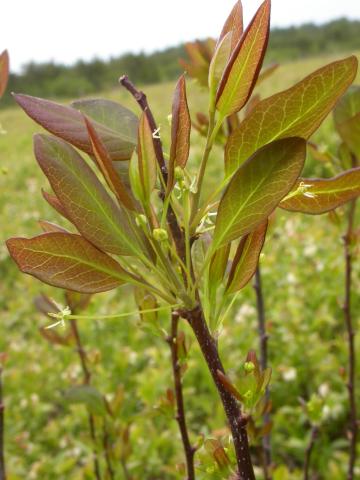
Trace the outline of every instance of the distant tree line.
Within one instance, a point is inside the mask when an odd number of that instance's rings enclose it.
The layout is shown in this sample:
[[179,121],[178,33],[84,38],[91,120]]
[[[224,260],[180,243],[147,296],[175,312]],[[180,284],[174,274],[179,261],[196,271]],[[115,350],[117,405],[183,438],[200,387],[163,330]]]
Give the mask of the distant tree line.
[[[56,98],[75,97],[92,94],[115,86],[119,75],[126,73],[136,84],[149,84],[172,80],[180,74],[181,70],[178,59],[186,57],[184,45],[180,45],[150,54],[127,54],[105,61],[97,58],[87,62],[79,61],[73,65],[67,66],[52,62],[39,64],[32,62],[24,66],[21,74],[10,74],[8,92],[12,91],[25,93],[36,96]],[[267,56],[266,62],[282,62],[316,55],[349,51],[360,49],[360,21],[351,21],[344,18],[322,25],[306,24],[299,27],[277,28],[273,30]],[[2,106],[8,105],[13,102],[9,93],[2,100]]]

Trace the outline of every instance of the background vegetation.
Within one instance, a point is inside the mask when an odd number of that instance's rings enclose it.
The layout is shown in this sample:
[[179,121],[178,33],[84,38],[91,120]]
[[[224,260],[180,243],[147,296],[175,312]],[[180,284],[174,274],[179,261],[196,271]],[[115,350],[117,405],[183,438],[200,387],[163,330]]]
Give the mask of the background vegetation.
[[[11,103],[10,91],[23,92],[34,96],[67,98],[90,94],[115,87],[119,72],[126,72],[134,82],[144,84],[152,84],[176,79],[182,72],[178,59],[186,55],[184,45],[180,45],[165,50],[147,55],[143,53],[135,54],[129,53],[107,61],[96,59],[89,62],[80,61],[71,66],[67,66],[51,62],[42,64],[30,63],[24,66],[21,74],[11,74],[7,93],[2,100],[2,107]],[[307,24],[299,27],[281,28],[272,30],[266,62],[270,63],[288,61],[321,54],[334,54],[340,52],[350,52],[360,48],[360,21],[351,21],[344,18],[322,25]]]
[[[273,438],[274,460],[277,465],[275,480],[302,479],[300,468],[309,439],[310,425],[300,399],[313,400],[320,410],[321,426],[313,457],[314,478],[340,480],[345,478],[346,461],[347,395],[344,374],[347,358],[342,312],[344,264],[341,227],[327,216],[314,218],[282,212],[278,214],[271,231],[271,249],[266,247],[261,261],[270,337],[269,352],[273,375],[271,386],[274,422]],[[63,304],[62,293],[18,272],[2,242],[11,235],[32,235],[39,232],[37,221],[44,218],[58,220],[56,215],[41,198],[40,189],[46,182],[35,162],[32,151],[32,134],[40,129],[15,106],[0,112],[1,136],[0,214],[2,220],[0,247],[0,352],[5,352],[6,443],[9,480],[23,479],[60,480],[92,479],[91,447],[84,406],[70,404],[66,393],[70,386],[81,384],[82,374],[74,347],[66,348],[48,343],[38,331],[49,322],[34,309],[33,299],[42,291]],[[130,477],[126,477],[122,465],[118,466],[116,479],[168,480],[183,478],[175,466],[183,461],[177,425],[164,410],[164,397],[168,388],[172,386],[168,347],[163,340],[152,335],[146,325],[135,316],[120,320],[82,321],[79,326],[89,354],[94,385],[110,399],[119,398],[118,422],[120,430],[129,427],[130,434],[128,443],[120,442]],[[134,104],[120,87],[100,93],[125,72],[136,82],[152,83],[176,76],[179,70],[175,59],[184,52],[179,48],[147,57],[129,55],[105,64],[99,61],[67,68],[53,65],[27,67],[23,76],[12,77],[10,89],[47,97],[64,95],[70,97],[91,93],[118,101],[137,110]],[[184,386],[192,438],[224,433],[224,419],[205,366],[195,344],[191,349]],[[360,39],[349,27],[360,30],[360,22],[350,22],[337,30],[340,21],[321,28],[309,26],[302,29],[274,32],[268,61],[292,58],[308,53],[329,52],[334,48],[353,52],[356,46],[349,43]],[[226,367],[239,368],[249,348],[257,349],[257,323],[254,292],[249,285],[239,297],[225,322],[220,342]],[[261,92],[264,96],[288,87],[316,68],[338,57],[323,55],[286,64],[277,71]],[[135,310],[131,289],[122,289],[99,295],[91,301],[88,312],[102,314]],[[171,98],[173,81],[146,88],[166,143],[170,133],[167,118],[172,105],[164,103],[163,98]],[[329,117],[314,139],[335,153],[338,142]],[[195,83],[189,84],[189,95],[193,118],[196,111],[205,109],[205,96]],[[327,164],[317,162],[309,156],[305,172],[307,176],[329,176],[334,174]],[[215,150],[209,166],[215,183],[223,161],[219,150]],[[360,269],[357,261],[354,273],[354,292],[360,291]],[[190,156],[193,166],[199,161],[200,147],[192,149]],[[322,35],[328,30],[334,32],[333,43],[324,43]],[[353,311],[360,312],[360,296],[355,293]],[[162,320],[164,328],[168,328],[166,314]],[[181,327],[192,338],[185,324]],[[357,348],[359,352],[360,339],[357,335]],[[57,333],[65,333],[60,326]]]

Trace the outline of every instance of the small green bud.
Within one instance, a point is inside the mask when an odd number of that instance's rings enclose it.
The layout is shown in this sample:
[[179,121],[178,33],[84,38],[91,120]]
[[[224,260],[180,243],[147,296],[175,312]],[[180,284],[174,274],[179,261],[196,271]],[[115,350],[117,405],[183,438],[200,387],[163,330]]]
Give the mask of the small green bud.
[[138,214],[135,219],[136,224],[138,227],[142,227],[147,225],[147,219],[145,215],[143,214]]
[[253,362],[249,361],[251,362],[245,362],[244,367],[245,372],[250,373],[251,373],[255,370],[255,366]]
[[160,242],[167,241],[168,239],[168,235],[166,230],[161,228],[157,228],[153,230],[153,236],[156,241]]
[[183,169],[179,166],[177,166],[174,171],[175,180],[178,181],[178,182],[183,180],[184,178],[184,173]]

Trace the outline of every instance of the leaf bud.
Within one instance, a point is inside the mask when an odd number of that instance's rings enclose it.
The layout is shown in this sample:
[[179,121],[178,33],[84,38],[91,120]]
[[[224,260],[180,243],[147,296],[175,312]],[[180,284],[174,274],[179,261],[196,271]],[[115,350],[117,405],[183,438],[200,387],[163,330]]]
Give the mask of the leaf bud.
[[168,235],[166,230],[161,228],[157,228],[153,230],[153,236],[156,241],[160,242],[167,241],[168,239]]
[[250,362],[245,362],[244,367],[245,372],[250,373],[251,373],[255,370],[255,366],[253,362],[249,361]]
[[145,215],[143,214],[138,214],[135,219],[136,225],[139,227],[145,227],[147,224],[147,219]]

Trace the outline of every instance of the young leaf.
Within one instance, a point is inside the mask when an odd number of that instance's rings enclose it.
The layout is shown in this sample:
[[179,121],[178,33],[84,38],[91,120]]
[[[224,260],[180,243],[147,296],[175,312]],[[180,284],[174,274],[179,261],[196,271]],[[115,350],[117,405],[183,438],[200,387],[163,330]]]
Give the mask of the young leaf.
[[355,155],[360,160],[360,86],[352,86],[348,91],[341,99],[334,110],[334,118],[335,126],[341,138]]
[[34,145],[35,155],[40,166],[47,177],[56,195],[71,221],[85,238],[99,248],[108,252],[121,255],[133,255],[139,247],[136,241],[129,215],[115,204],[92,170],[71,145],[53,136],[37,134],[34,139]]
[[136,145],[136,134],[132,131],[137,128],[137,117],[131,112],[120,105],[106,100],[98,100],[74,102],[74,108],[61,105],[44,99],[19,94],[14,96],[17,102],[31,118],[51,133],[67,141],[81,150],[91,155],[93,151],[83,116],[76,108],[81,110],[94,120],[93,125],[105,146],[112,160],[129,160]]
[[8,80],[9,72],[9,56],[7,50],[4,50],[0,55],[0,99],[4,93],[5,92]]
[[38,222],[43,232],[56,232],[69,233],[67,230],[60,226],[54,223],[46,221],[41,220]]
[[225,152],[225,164],[227,173],[231,174],[248,158],[259,148],[277,139],[295,136],[308,139],[319,126],[354,79],[357,71],[357,58],[353,56],[343,60],[332,63],[318,70],[291,88],[264,100],[257,104],[247,117],[243,121],[238,129],[230,135]]
[[306,141],[299,138],[288,138],[271,143],[255,153],[252,157],[239,168],[233,177],[225,191],[219,205],[213,241],[213,251],[231,241],[249,233],[268,218],[271,213],[292,188],[300,174],[304,164],[306,153]]
[[280,207],[287,210],[300,212],[310,214],[323,214],[335,209],[347,202],[352,200],[360,195],[360,167],[344,172],[337,176],[329,179],[299,179],[289,196],[280,203]]
[[187,102],[185,77],[183,74],[178,81],[175,90],[173,100],[172,111],[171,143],[169,169],[169,174],[167,190],[168,194],[171,191],[174,183],[174,170],[176,166],[180,166],[183,170],[186,166],[189,155],[190,145],[191,120]]
[[105,146],[91,122],[87,117],[84,117],[85,123],[89,134],[94,156],[98,166],[111,190],[113,191],[121,204],[130,210],[136,210],[135,204],[133,199],[115,168],[111,158]]
[[350,118],[337,126],[337,129],[342,139],[351,151],[355,155],[357,159],[360,159],[360,111],[359,113]]
[[227,63],[231,52],[232,38],[232,32],[230,31],[223,37],[217,46],[210,64],[209,71],[209,94],[210,98],[209,101],[211,109],[214,109],[217,89]]
[[268,42],[269,35],[271,0],[265,0],[260,7],[252,21],[237,44],[226,67],[218,89],[216,100],[216,106],[223,118],[239,111],[246,103],[249,98],[258,78],[264,57]]
[[233,51],[240,39],[243,33],[243,9],[241,0],[237,1],[227,19],[223,27],[222,31],[218,40],[217,47],[218,47],[220,43],[227,34],[231,32],[231,51]]
[[336,126],[342,123],[352,117],[356,115],[360,112],[360,85],[352,85],[348,90],[342,97],[336,105],[334,112],[334,120]]
[[113,289],[126,282],[131,278],[115,260],[99,250],[79,235],[57,232],[43,234],[30,239],[22,238],[11,238],[6,242],[10,254],[22,272],[29,274],[48,284],[61,288],[77,291],[81,293],[95,293]]
[[140,198],[145,204],[149,204],[151,193],[155,187],[157,175],[157,160],[153,138],[153,133],[148,122],[146,114],[144,112],[140,119],[138,135],[138,164],[139,178],[141,186],[137,193],[140,194]]
[[62,204],[56,196],[47,192],[43,189],[41,189],[41,190],[43,197],[49,204],[55,210],[62,216],[71,222],[71,220]]
[[260,73],[257,82],[257,86],[261,83],[267,79],[278,69],[279,65],[280,64],[274,63],[264,68],[263,68]]
[[263,223],[251,233],[242,238],[239,245],[233,261],[226,289],[226,292],[230,294],[237,292],[246,286],[255,273],[257,267],[260,254],[264,244],[268,223],[267,220]]

